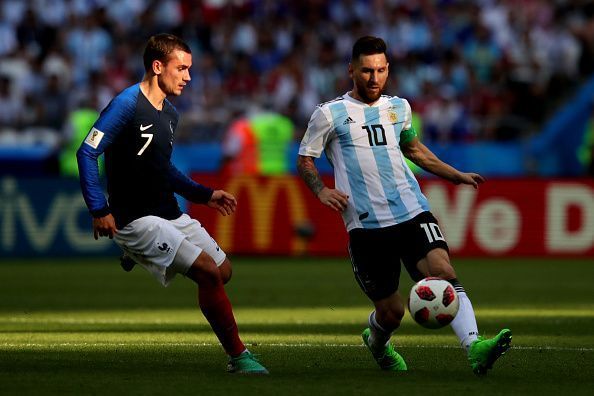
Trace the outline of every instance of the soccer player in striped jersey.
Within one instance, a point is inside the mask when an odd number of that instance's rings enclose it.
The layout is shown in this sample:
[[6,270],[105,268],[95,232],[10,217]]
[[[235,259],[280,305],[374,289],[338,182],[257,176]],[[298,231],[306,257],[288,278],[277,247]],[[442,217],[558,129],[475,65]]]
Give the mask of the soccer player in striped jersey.
[[[114,239],[128,257],[148,270],[165,286],[178,274],[183,274],[197,283],[199,306],[229,357],[229,372],[264,374],[269,373],[245,347],[240,338],[230,302],[223,286],[231,278],[231,263],[222,250],[199,222],[182,213],[173,194],[177,193],[193,202],[205,204],[225,215],[233,214],[236,207],[236,198],[223,190],[214,190],[196,183],[180,172],[171,162],[171,157],[175,131],[178,124],[178,113],[166,97],[170,95],[179,96],[190,79],[189,70],[192,64],[191,50],[187,44],[177,37],[169,34],[158,34],[148,39],[143,58],[146,73],[143,80],[118,94],[103,111],[77,152],[82,192],[93,219],[94,237],[107,236]],[[97,159],[104,152],[109,202],[105,198],[100,186]]]
[[[485,339],[479,336],[473,307],[450,262],[447,244],[414,175],[406,164],[405,157],[425,170],[456,184],[467,184],[476,188],[485,181],[479,174],[461,172],[440,160],[420,141],[411,125],[411,109],[407,100],[394,96],[382,95],[388,76],[389,68],[385,42],[380,38],[365,36],[354,43],[348,71],[353,83],[351,91],[331,101],[319,105],[312,114],[307,130],[301,142],[297,164],[299,173],[307,185],[323,204],[341,213],[349,236],[349,252],[355,277],[362,290],[375,305],[369,317],[369,327],[363,331],[362,338],[380,367],[385,370],[407,370],[407,364],[390,343],[391,335],[399,326],[405,311],[403,300],[398,291],[401,260],[413,280],[417,281],[428,276],[436,276],[451,282],[461,299],[459,311],[451,325],[467,353],[473,371],[478,375],[486,374],[496,360],[510,347],[512,336],[510,330],[504,329],[495,338]],[[324,184],[314,163],[324,150],[334,169],[335,189]]]

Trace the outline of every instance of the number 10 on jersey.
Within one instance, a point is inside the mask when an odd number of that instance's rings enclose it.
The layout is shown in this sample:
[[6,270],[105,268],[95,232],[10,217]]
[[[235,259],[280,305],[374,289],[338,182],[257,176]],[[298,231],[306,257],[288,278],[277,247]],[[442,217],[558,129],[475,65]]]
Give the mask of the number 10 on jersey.
[[367,132],[370,146],[380,146],[387,145],[386,137],[384,127],[380,124],[375,124],[368,126],[366,125],[361,127]]

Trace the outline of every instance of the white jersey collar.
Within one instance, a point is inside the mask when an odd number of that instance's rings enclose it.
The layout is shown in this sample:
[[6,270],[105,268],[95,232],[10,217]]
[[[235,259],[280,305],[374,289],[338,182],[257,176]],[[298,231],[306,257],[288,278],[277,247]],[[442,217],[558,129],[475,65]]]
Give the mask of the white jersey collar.
[[361,101],[357,100],[350,95],[351,90],[342,96],[344,99],[350,102],[363,107],[377,107],[384,103],[386,99],[386,95],[381,95],[379,99],[377,101],[370,105]]

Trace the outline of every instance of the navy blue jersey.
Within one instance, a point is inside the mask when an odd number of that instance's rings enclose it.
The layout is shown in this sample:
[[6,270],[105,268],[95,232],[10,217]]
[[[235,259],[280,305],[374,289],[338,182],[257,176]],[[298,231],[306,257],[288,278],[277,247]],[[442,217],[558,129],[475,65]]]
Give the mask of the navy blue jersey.
[[[171,162],[172,145],[178,121],[178,113],[169,101],[165,100],[161,111],[157,110],[142,93],[139,84],[135,84],[117,95],[103,111],[77,152],[81,186],[85,201],[93,217],[102,217],[112,212],[118,229],[140,217],[151,215],[173,220],[182,214],[174,195],[175,192],[194,203],[207,203],[214,191],[193,181],[179,171]],[[100,185],[97,158],[105,151],[105,161],[109,204],[105,198]]]

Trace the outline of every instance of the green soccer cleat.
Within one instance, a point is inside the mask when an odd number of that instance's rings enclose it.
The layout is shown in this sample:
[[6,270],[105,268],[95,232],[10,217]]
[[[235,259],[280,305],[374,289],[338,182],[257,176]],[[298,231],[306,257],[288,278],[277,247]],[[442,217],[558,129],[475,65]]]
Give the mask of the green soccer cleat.
[[260,363],[252,353],[246,350],[243,353],[236,357],[231,357],[227,367],[227,371],[231,373],[248,374],[263,374],[261,375],[269,374],[268,370]]
[[369,344],[370,330],[371,329],[367,328],[362,332],[362,338],[364,343],[370,351],[374,357],[376,361],[382,370],[391,371],[407,371],[407,366],[404,360],[401,355],[396,352],[391,344],[387,344],[383,352],[379,355],[374,354]]
[[473,372],[479,376],[487,374],[487,370],[491,369],[495,361],[501,356],[510,348],[512,339],[512,332],[508,329],[502,329],[498,335],[490,339],[484,339],[480,335],[471,345],[469,351],[468,356]]

